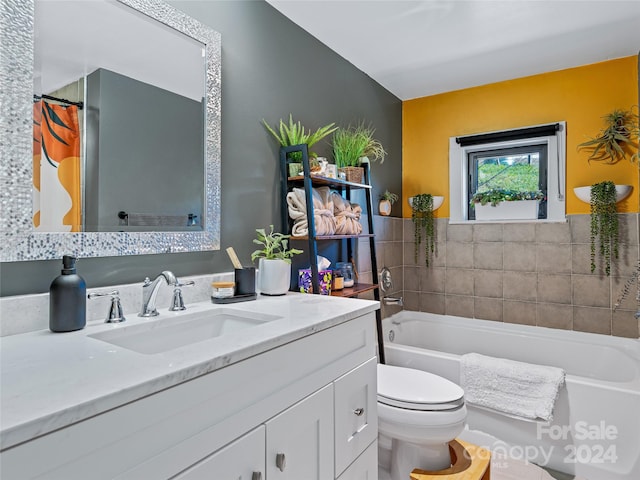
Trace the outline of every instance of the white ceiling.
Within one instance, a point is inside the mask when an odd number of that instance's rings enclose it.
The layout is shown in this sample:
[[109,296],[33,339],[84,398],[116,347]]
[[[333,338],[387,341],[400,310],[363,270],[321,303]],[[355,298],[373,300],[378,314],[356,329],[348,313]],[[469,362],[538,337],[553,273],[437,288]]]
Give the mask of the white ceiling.
[[106,0],[77,1],[59,0],[35,0],[35,53],[34,76],[36,80],[34,92],[49,93],[81,78],[100,67],[184,96],[199,102],[204,94],[204,70],[203,45],[193,39],[122,4]]
[[272,6],[403,100],[588,64],[638,54],[640,47],[640,0],[336,0],[267,0]]

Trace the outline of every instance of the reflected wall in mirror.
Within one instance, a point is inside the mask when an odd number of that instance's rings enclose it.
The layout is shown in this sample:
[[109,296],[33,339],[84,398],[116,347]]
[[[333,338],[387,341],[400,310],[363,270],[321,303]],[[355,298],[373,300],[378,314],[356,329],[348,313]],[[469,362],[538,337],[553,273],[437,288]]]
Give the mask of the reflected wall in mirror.
[[[3,166],[0,261],[11,261],[57,258],[70,252],[82,257],[210,250],[219,249],[220,215],[220,89],[221,71],[219,34],[192,18],[162,2],[146,0],[71,2],[45,1],[43,5],[62,4],[92,8],[110,8],[128,20],[119,20],[118,34],[96,43],[115,44],[118,55],[88,56],[73,51],[75,47],[62,45],[51,53],[39,41],[40,5],[21,0],[0,14],[2,47],[12,54],[0,56],[2,136],[11,140],[0,145]],[[84,102],[80,128],[88,127],[80,135],[88,149],[80,157],[81,176],[79,181],[85,196],[80,208],[82,223],[95,226],[96,232],[71,233],[45,232],[33,228],[33,215],[37,211],[31,187],[35,178],[41,177],[34,167],[37,151],[33,147],[34,90],[39,94],[80,92],[80,97],[63,99]],[[163,53],[173,50],[183,52],[176,61],[151,61],[153,46],[159,44]],[[167,129],[176,134],[176,124],[151,124],[164,114],[179,121],[185,140],[181,142],[167,134]],[[150,31],[170,32],[165,40],[155,40]],[[130,106],[133,99],[141,100],[150,110]],[[151,151],[151,164],[141,160],[145,151]],[[127,223],[143,225],[140,232],[133,232]],[[95,51],[87,42],[76,42],[88,51]],[[198,71],[190,71],[185,61],[191,65],[200,64]],[[116,138],[105,136],[107,130],[116,131]],[[107,99],[107,90],[121,94]],[[144,55],[131,61],[130,52]],[[107,17],[106,13],[95,12],[88,15]],[[158,221],[169,231],[159,232]],[[66,59],[60,50],[73,52]],[[122,34],[123,29],[133,32],[134,36]],[[127,104],[134,110],[125,113]],[[117,44],[126,37],[127,43]]]

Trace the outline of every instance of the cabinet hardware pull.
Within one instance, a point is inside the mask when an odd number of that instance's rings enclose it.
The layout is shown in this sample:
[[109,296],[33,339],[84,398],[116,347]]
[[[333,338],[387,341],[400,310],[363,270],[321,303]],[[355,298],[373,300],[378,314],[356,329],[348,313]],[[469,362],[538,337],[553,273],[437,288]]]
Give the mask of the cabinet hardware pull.
[[364,412],[364,408],[358,408],[354,410],[354,414],[357,416],[362,416]]
[[262,480],[262,473],[260,472],[253,472],[251,480]]
[[276,456],[276,467],[282,472],[283,472],[286,466],[286,462],[285,455],[284,453],[278,453]]

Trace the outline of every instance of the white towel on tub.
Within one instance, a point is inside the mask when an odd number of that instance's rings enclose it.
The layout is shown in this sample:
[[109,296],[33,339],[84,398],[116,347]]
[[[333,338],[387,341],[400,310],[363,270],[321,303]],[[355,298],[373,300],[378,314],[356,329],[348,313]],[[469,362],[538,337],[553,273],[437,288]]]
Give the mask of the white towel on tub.
[[564,383],[565,373],[563,369],[555,367],[537,365],[473,353],[462,355],[460,369],[461,385],[464,390],[465,402],[482,407],[531,420],[551,421],[555,402]]

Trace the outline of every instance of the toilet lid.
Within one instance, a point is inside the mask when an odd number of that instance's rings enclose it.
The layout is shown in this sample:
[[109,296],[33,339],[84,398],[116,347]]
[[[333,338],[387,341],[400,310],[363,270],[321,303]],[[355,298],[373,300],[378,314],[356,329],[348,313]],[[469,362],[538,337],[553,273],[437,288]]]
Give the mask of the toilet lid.
[[459,408],[463,403],[464,390],[454,383],[442,377],[420,370],[408,368],[379,364],[377,372],[378,388],[378,401],[385,404],[401,408],[420,410],[449,410]]

